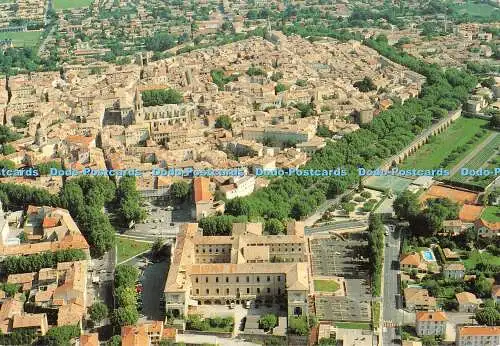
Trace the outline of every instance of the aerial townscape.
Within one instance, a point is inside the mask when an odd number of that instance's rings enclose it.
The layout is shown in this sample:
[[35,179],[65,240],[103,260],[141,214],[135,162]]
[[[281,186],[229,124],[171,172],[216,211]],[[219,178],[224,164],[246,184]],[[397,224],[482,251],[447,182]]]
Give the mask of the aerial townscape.
[[180,345],[269,346],[500,346],[500,0],[0,0],[0,345],[77,346],[167,346]]

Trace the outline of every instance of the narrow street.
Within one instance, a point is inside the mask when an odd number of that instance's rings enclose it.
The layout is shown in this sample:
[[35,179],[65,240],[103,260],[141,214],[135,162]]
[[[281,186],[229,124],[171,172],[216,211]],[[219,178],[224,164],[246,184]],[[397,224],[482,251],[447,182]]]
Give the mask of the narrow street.
[[390,231],[387,226],[385,228],[390,232],[385,238],[385,251],[383,277],[384,281],[383,304],[383,346],[401,345],[400,336],[396,335],[396,330],[402,319],[402,310],[398,310],[400,297],[400,285],[398,276],[399,274],[399,261],[400,239],[400,231],[398,230]]

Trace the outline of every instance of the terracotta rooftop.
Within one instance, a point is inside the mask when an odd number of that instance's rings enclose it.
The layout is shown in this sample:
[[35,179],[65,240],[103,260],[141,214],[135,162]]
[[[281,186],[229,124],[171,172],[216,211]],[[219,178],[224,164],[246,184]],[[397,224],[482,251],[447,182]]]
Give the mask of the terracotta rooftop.
[[92,333],[88,334],[84,334],[80,336],[80,346],[99,346],[98,333]]
[[432,322],[430,321],[440,322],[447,321],[448,319],[446,313],[442,311],[432,312],[420,311],[416,313],[416,320],[419,321],[427,321]]
[[462,326],[464,327],[459,327],[458,332],[459,336],[465,337],[466,336],[500,336],[500,326],[488,327],[490,326]]
[[461,293],[456,293],[456,298],[459,304],[471,304],[471,303],[475,304],[479,304],[479,302],[477,298],[473,293],[467,292],[459,292]]
[[209,187],[210,181],[208,178],[204,177],[197,177],[193,180],[194,198],[195,203],[201,201],[208,201],[212,199],[212,195]]
[[421,262],[420,254],[416,252],[414,252],[409,254],[401,256],[400,263],[402,265],[406,265],[419,266]]

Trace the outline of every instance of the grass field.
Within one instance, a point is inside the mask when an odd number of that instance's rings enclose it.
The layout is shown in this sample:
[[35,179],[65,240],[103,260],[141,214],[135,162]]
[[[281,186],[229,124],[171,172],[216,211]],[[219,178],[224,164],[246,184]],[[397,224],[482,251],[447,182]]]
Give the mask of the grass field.
[[151,244],[143,242],[139,242],[134,240],[121,237],[117,237],[117,243],[116,241],[117,249],[117,263],[122,262],[138,254],[151,249]]
[[335,326],[339,328],[348,329],[358,329],[369,330],[372,328],[371,327],[370,323],[356,322],[335,322]]
[[498,11],[500,10],[488,4],[484,3],[475,3],[469,2],[465,4],[457,4],[454,6],[455,10],[462,14],[467,14],[474,17],[490,17],[494,11]]
[[[493,140],[482,150],[478,153],[470,160],[464,165],[464,167],[473,169],[484,168],[488,166],[489,161],[497,156],[498,150],[500,146],[500,135],[496,135],[498,136]],[[459,170],[452,178],[453,181],[461,182],[465,182],[471,180],[471,177],[467,176],[462,176]],[[491,177],[492,179],[495,177]]]
[[338,290],[340,286],[339,285],[336,281],[332,280],[314,280],[314,287],[316,291],[327,292],[334,292]]
[[[488,124],[488,121],[482,119],[461,117],[453,123],[450,127],[440,134],[431,138],[429,143],[426,144],[416,152],[416,154],[409,157],[402,163],[401,168],[409,169],[414,168],[427,169],[431,169],[440,167],[442,162],[446,158],[457,148],[466,145],[468,141],[473,140],[476,133],[480,131],[484,126]],[[473,149],[477,145],[483,141],[491,132],[488,131],[486,135],[469,146],[467,150],[463,152],[454,160],[445,167],[440,168],[451,168]]]
[[0,32],[0,40],[6,39],[10,39],[13,41],[13,45],[17,47],[24,46],[30,47],[37,46],[40,41],[41,36],[43,31],[27,31],[25,32]]
[[92,0],[54,0],[53,2],[53,6],[55,10],[69,9],[76,8],[83,8],[91,6]]
[[486,208],[485,208],[481,215],[481,216],[485,221],[494,223],[496,222],[500,222],[500,206],[490,206]]
[[498,266],[500,266],[500,257],[499,257],[487,252],[483,252],[481,253],[477,251],[472,251],[468,259],[464,261],[464,266],[465,264],[466,269],[470,270],[475,268],[477,264],[482,263]]

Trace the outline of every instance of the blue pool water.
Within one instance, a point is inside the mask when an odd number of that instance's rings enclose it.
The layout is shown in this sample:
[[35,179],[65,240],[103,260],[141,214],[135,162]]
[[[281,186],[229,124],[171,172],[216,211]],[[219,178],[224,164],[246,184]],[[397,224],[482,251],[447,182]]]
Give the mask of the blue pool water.
[[430,250],[426,250],[422,252],[423,256],[426,261],[436,261],[436,260],[432,251]]

